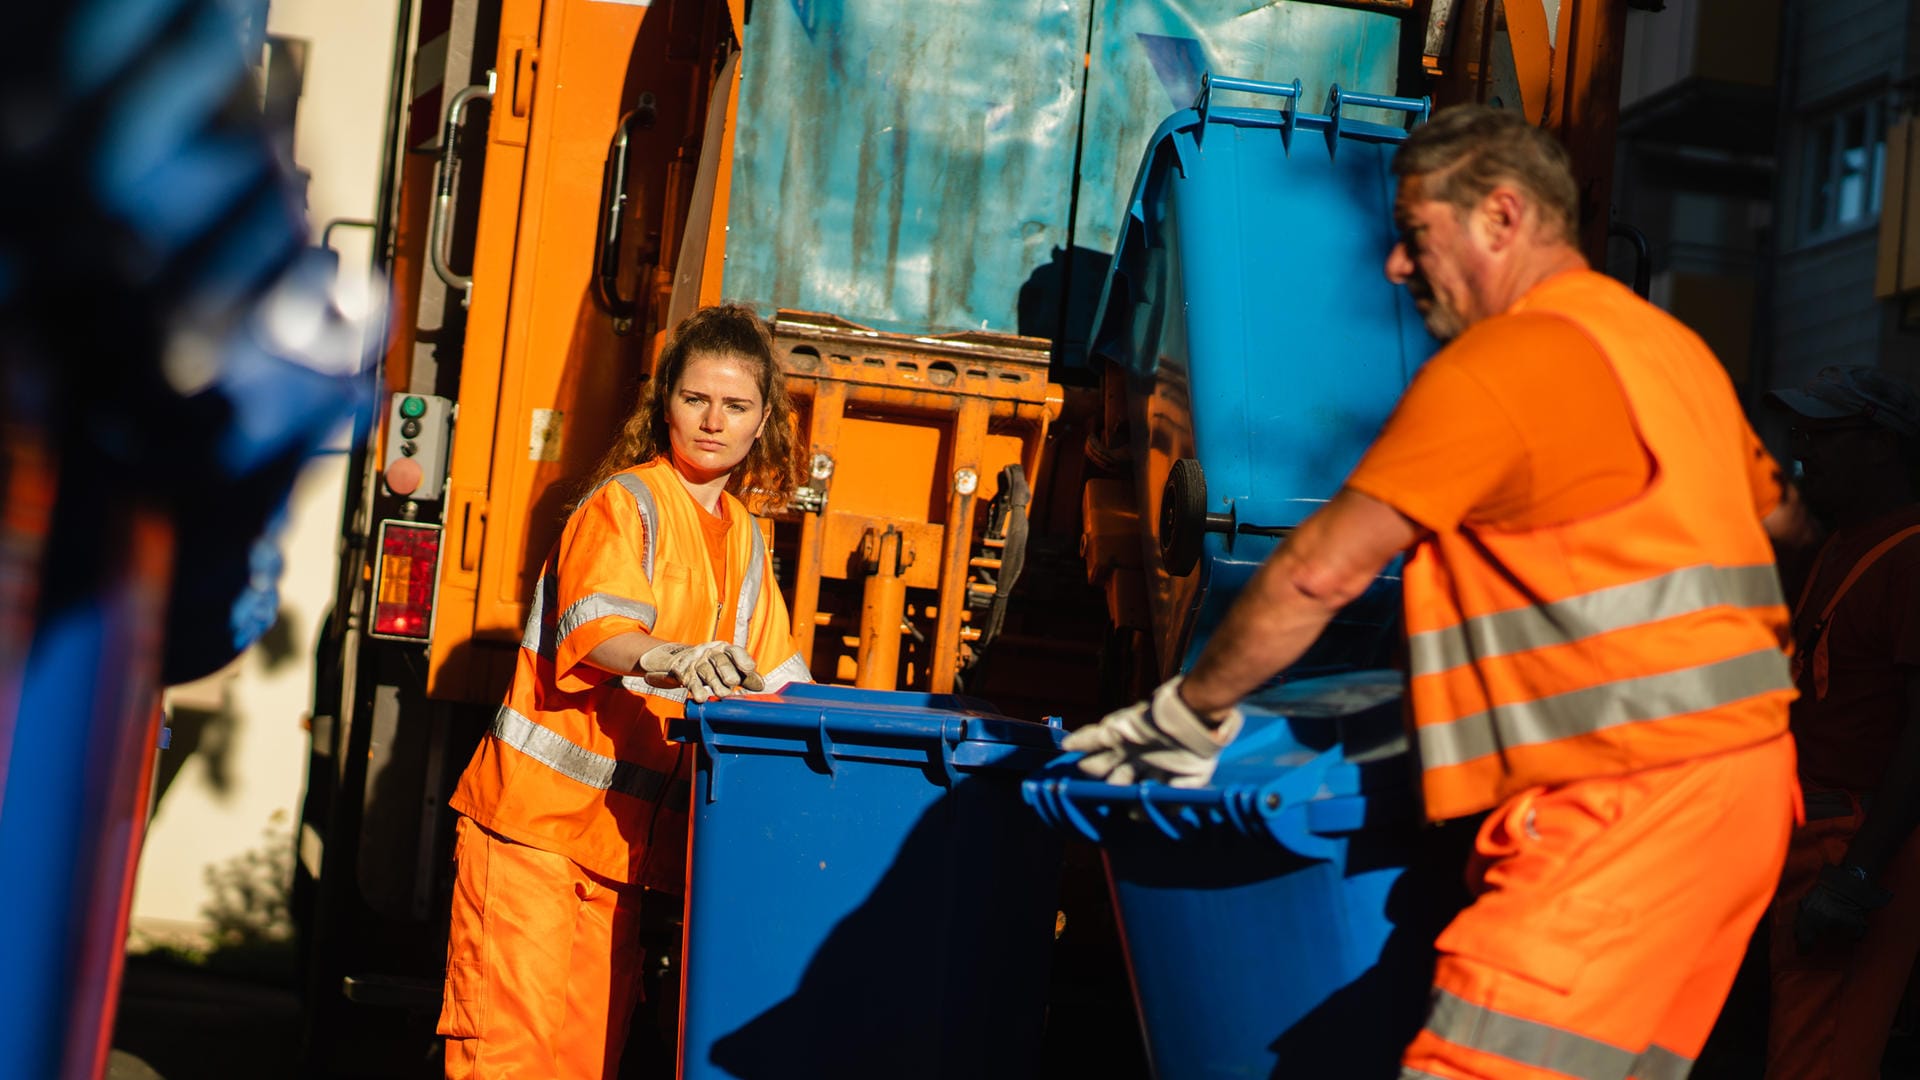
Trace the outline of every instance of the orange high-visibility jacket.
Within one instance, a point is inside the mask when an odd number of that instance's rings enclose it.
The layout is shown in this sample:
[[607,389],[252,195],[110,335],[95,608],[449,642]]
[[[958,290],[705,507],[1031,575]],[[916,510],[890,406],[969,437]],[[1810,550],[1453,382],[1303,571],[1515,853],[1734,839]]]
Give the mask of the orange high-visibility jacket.
[[[455,810],[509,839],[566,856],[611,880],[678,889],[683,869],[688,754],[665,740],[666,719],[683,715],[684,690],[656,688],[637,676],[615,676],[583,662],[587,652],[616,634],[638,630],[685,644],[727,639],[749,650],[772,692],[788,682],[811,680],[798,653],[762,533],[742,503],[723,494],[731,523],[725,579],[738,602],[727,605],[715,580],[697,506],[668,462],[658,459],[618,473],[592,493],[571,516],[537,586],[509,694],[450,801]],[[659,845],[657,857],[649,859],[649,842]],[[732,625],[717,625],[729,609]],[[671,816],[654,829],[661,810]]]
[[1465,525],[1423,538],[1412,551],[1403,578],[1409,653],[1409,698],[1429,819],[1442,820],[1484,810],[1529,787],[1624,773],[1762,742],[1785,732],[1792,685],[1784,649],[1788,620],[1768,541],[1757,519],[1744,456],[1746,424],[1723,368],[1694,333],[1600,273],[1560,274],[1529,292],[1512,310],[1559,314],[1590,335],[1611,363],[1653,467],[1647,490],[1624,506],[1570,523],[1514,533]]

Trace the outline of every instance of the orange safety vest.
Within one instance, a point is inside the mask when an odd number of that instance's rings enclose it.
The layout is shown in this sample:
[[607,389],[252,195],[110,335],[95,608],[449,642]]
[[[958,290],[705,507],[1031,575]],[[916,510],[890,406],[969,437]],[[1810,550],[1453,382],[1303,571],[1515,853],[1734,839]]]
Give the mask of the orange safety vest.
[[[685,644],[727,639],[749,650],[772,692],[790,682],[812,681],[797,652],[761,529],[742,504],[730,494],[723,495],[730,519],[726,581],[739,583],[730,626],[717,625],[727,607],[714,578],[696,504],[668,462],[658,459],[616,474],[588,497],[570,519],[536,587],[513,683],[451,800],[452,808],[508,839],[567,856],[593,873],[618,881],[678,890],[684,871],[685,814],[689,801],[687,754],[665,739],[666,720],[684,714],[685,690],[654,687],[638,676],[615,676],[578,662],[581,642],[635,629]],[[576,549],[599,561],[615,586],[581,596],[563,596],[561,555]],[[662,812],[673,815],[665,827],[655,827]],[[581,632],[605,619],[595,635]]]
[[1626,773],[1758,743],[1786,732],[1793,686],[1784,649],[1788,619],[1768,541],[1755,515],[1744,456],[1746,425],[1724,370],[1697,336],[1602,274],[1561,274],[1534,288],[1510,310],[1559,314],[1591,336],[1614,370],[1652,466],[1648,488],[1623,506],[1573,522],[1514,533],[1463,525],[1422,539],[1412,551],[1403,575],[1409,658],[1409,700],[1429,820],[1441,820],[1485,810],[1530,787]]

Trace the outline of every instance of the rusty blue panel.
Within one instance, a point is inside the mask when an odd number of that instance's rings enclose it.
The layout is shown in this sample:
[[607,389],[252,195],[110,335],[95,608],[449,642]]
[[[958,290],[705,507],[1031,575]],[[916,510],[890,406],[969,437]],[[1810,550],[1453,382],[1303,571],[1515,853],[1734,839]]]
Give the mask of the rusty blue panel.
[[[1121,217],[1141,160],[1159,124],[1175,111],[1192,106],[1203,73],[1277,83],[1302,82],[1301,107],[1317,111],[1334,83],[1349,91],[1394,94],[1401,20],[1392,15],[1341,8],[1299,0],[1128,0],[1099,6],[1093,23],[1085,143],[1075,241],[1080,248],[1111,254],[1121,225]],[[1220,104],[1254,104],[1248,100],[1223,95]]]
[[906,4],[896,0],[761,0],[745,32],[724,294],[764,309],[788,307],[828,311],[872,326],[899,331],[1022,330],[1021,293],[1067,243],[1089,0],[949,0]]
[[[1092,66],[1087,79],[1087,149],[1081,165],[1081,193],[1074,244],[1112,253],[1121,215],[1150,138],[1169,114],[1192,106],[1204,72],[1277,84],[1300,79],[1302,108],[1318,110],[1334,82],[1346,89],[1392,95],[1400,54],[1400,18],[1295,0],[1251,4],[1246,0],[1128,0],[1122,4],[1100,4],[1092,26]],[[1223,96],[1220,104],[1255,104]]]

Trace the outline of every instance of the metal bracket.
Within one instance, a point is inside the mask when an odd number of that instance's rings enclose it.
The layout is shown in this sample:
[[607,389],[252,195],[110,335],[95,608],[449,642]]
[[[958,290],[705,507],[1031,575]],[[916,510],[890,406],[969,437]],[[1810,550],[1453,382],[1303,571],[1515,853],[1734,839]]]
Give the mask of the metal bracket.
[[1295,105],[1302,92],[1302,85],[1299,79],[1283,84],[1213,75],[1209,72],[1203,74],[1200,88],[1193,106],[1199,117],[1199,124],[1194,134],[1196,147],[1200,146],[1207,124],[1211,107],[1211,96],[1214,90],[1233,91],[1281,97],[1283,144],[1289,147],[1294,126]]
[[1335,157],[1339,141],[1343,134],[1344,121],[1343,110],[1346,106],[1375,108],[1418,115],[1413,124],[1425,122],[1430,114],[1431,102],[1430,98],[1408,98],[1349,91],[1344,91],[1336,84],[1330,87],[1326,110],[1328,121],[1326,135],[1330,157]]

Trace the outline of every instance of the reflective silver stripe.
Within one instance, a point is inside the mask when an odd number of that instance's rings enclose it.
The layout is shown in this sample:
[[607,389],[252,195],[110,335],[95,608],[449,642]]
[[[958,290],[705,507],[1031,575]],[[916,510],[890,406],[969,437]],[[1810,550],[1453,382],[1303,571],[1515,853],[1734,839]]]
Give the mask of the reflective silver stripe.
[[1766,564],[1725,567],[1706,565],[1688,567],[1642,581],[1602,589],[1566,599],[1470,618],[1457,625],[1408,636],[1410,672],[1416,677],[1448,670],[1471,662],[1542,647],[1578,641],[1604,633],[1725,605],[1746,608],[1785,604],[1773,565]]
[[1408,1066],[1403,1065],[1398,1080],[1449,1080],[1444,1077]]
[[1423,766],[1428,769],[1462,764],[1496,752],[1596,732],[1622,724],[1649,721],[1697,712],[1793,686],[1784,654],[1776,648],[1765,648],[1716,662],[1643,677],[1615,681],[1555,695],[1495,707],[1442,724],[1420,726],[1416,732]]
[[668,688],[655,686],[647,682],[644,676],[629,675],[620,677],[620,686],[629,691],[659,697],[669,701],[686,702],[688,695],[684,688]]
[[774,694],[791,683],[810,683],[814,682],[804,659],[796,652],[774,668],[764,676],[765,692]]
[[[608,614],[628,615],[651,627],[658,617],[655,609],[649,605],[603,594],[595,594],[576,602],[552,624],[547,621],[550,598],[558,595],[557,570],[550,562],[535,586],[521,645],[550,660],[557,656],[557,644],[583,623]],[[643,569],[648,580],[652,582],[654,570],[654,538],[658,531],[656,507],[651,490],[634,475],[621,473],[601,483],[617,482],[632,495],[643,522]],[[596,607],[596,601],[603,601],[606,607]],[[588,498],[600,490],[597,486]]]
[[688,785],[654,769],[605,756],[580,746],[508,707],[502,706],[497,712],[492,731],[494,737],[563,776],[594,788],[622,793],[650,802],[661,801],[662,793],[673,804],[685,801]]
[[654,580],[656,550],[655,539],[658,533],[658,512],[651,489],[634,474],[624,472],[615,475],[611,480],[618,483],[634,497],[637,509],[645,526],[643,542],[643,570],[649,582]]
[[549,595],[558,592],[557,569],[549,564],[536,584],[523,634],[522,646],[549,660],[556,656],[558,639],[553,625],[547,622],[546,615]]
[[1631,1076],[1637,1080],[1687,1080],[1695,1063],[1694,1059],[1688,1058],[1657,1044],[1651,1044],[1639,1056],[1632,1069]]
[[1587,1080],[1625,1080],[1637,1059],[1633,1051],[1543,1023],[1494,1011],[1437,988],[1425,1030],[1453,1045],[1491,1054],[1519,1063]]
[[765,565],[767,560],[765,542],[756,518],[749,516],[748,525],[751,534],[752,551],[736,604],[736,617],[733,640],[736,645],[747,647],[751,617],[758,604],[765,574]]
[[594,593],[574,602],[560,618],[557,625],[557,639],[564,640],[580,627],[595,619],[610,616],[623,616],[634,619],[649,627],[657,620],[654,606],[625,598],[602,593]]

